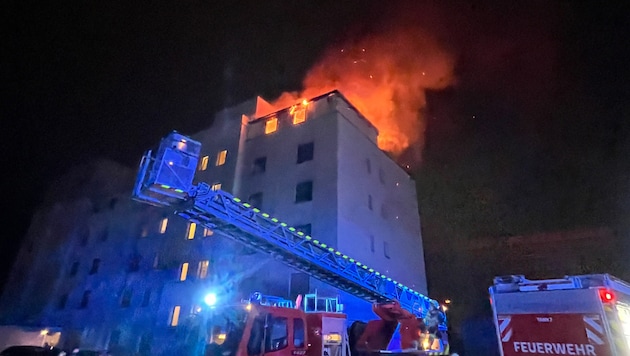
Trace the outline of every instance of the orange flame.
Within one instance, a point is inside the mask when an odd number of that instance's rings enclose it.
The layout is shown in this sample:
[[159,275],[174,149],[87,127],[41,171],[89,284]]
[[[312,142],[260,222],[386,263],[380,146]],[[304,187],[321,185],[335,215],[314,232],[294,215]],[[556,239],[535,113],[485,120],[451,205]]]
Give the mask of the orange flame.
[[425,92],[429,89],[442,89],[454,83],[454,61],[451,55],[437,44],[435,40],[424,32],[412,31],[395,31],[363,39],[342,49],[327,52],[317,64],[311,68],[303,82],[303,92],[284,93],[274,102],[274,106],[288,106],[296,103],[299,98],[310,98],[335,89],[341,91],[349,100],[379,131],[378,145],[382,149],[398,156],[406,149],[416,144],[419,153],[424,145],[425,120],[423,114],[426,103]]

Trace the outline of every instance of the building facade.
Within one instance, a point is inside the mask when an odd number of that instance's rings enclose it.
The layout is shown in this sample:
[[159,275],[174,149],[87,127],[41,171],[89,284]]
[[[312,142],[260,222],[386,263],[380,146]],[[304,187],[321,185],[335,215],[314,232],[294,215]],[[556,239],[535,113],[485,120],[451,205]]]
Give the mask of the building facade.
[[[120,167],[101,169],[80,181],[98,189],[87,189],[84,196],[58,203],[51,209],[42,209],[33,221],[0,303],[1,323],[63,328],[62,346],[108,349],[122,353],[160,354],[187,351],[194,354],[203,347],[203,298],[210,291],[219,291],[220,298],[236,300],[256,291],[292,298],[299,293],[337,294],[351,319],[373,318],[369,304],[301,274],[260,253],[222,237],[222,233],[188,222],[169,211],[132,202],[129,198],[135,172]],[[191,136],[203,144],[196,179],[231,193],[267,213],[422,293],[427,294],[424,259],[415,183],[376,143],[378,132],[341,93],[334,91],[278,110],[259,97],[217,113],[211,127]]]

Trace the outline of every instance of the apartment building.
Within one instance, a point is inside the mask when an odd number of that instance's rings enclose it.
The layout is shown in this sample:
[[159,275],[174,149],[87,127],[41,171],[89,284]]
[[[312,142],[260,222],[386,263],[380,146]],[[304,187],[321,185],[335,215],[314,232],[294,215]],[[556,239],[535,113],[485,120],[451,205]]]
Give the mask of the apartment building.
[[[7,324],[62,328],[65,333],[61,342],[68,345],[152,354],[171,352],[182,343],[194,348],[203,342],[196,337],[203,334],[203,298],[210,291],[220,290],[221,298],[242,299],[255,290],[292,299],[297,293],[337,294],[351,319],[372,318],[369,304],[297,272],[267,256],[222,237],[222,233],[184,220],[168,211],[130,201],[133,171],[119,167],[96,167],[93,174],[77,180],[92,187],[107,182],[104,193],[86,189],[85,196],[41,210],[32,225],[0,302],[0,322]],[[415,183],[402,168],[377,146],[378,131],[339,91],[334,91],[278,109],[259,97],[217,113],[210,127],[191,136],[203,144],[196,180],[208,183],[215,189],[225,190],[306,233],[426,295],[426,278]]]

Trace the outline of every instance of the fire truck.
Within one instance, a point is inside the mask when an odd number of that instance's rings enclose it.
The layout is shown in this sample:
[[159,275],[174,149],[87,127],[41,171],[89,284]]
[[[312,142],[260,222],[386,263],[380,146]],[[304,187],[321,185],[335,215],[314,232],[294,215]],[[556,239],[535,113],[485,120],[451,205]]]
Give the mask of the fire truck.
[[496,277],[489,291],[501,354],[505,356],[528,355],[567,355],[612,356],[630,355],[630,284],[608,274],[591,274],[585,275],[566,276],[558,279],[530,280],[521,275],[516,275]]
[[[372,303],[372,310],[379,319],[347,325],[347,318],[337,298],[324,298],[309,294],[294,302],[257,293],[243,303],[216,306],[213,310],[213,318],[225,321],[209,334],[216,355],[261,355],[354,356],[385,352],[390,353],[410,353],[420,355],[449,355],[446,318],[439,303],[308,235],[223,190],[214,190],[206,182],[193,183],[200,157],[201,143],[174,131],[162,139],[156,150],[147,150],[141,160],[132,198],[138,201],[160,207],[170,207],[178,215],[190,221],[211,229],[260,252],[266,253],[294,268],[342,290]],[[395,331],[400,335],[400,347],[395,350],[387,350]]]

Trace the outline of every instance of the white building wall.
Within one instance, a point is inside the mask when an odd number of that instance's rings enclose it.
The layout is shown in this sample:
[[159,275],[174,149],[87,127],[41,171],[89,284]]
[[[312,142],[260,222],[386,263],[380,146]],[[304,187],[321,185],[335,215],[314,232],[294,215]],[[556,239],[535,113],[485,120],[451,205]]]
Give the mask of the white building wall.
[[341,115],[337,125],[339,131],[338,170],[338,181],[339,249],[360,262],[426,295],[426,278],[415,183],[395,162],[378,148],[372,138],[363,134],[357,127],[367,125],[353,111],[340,111]]

